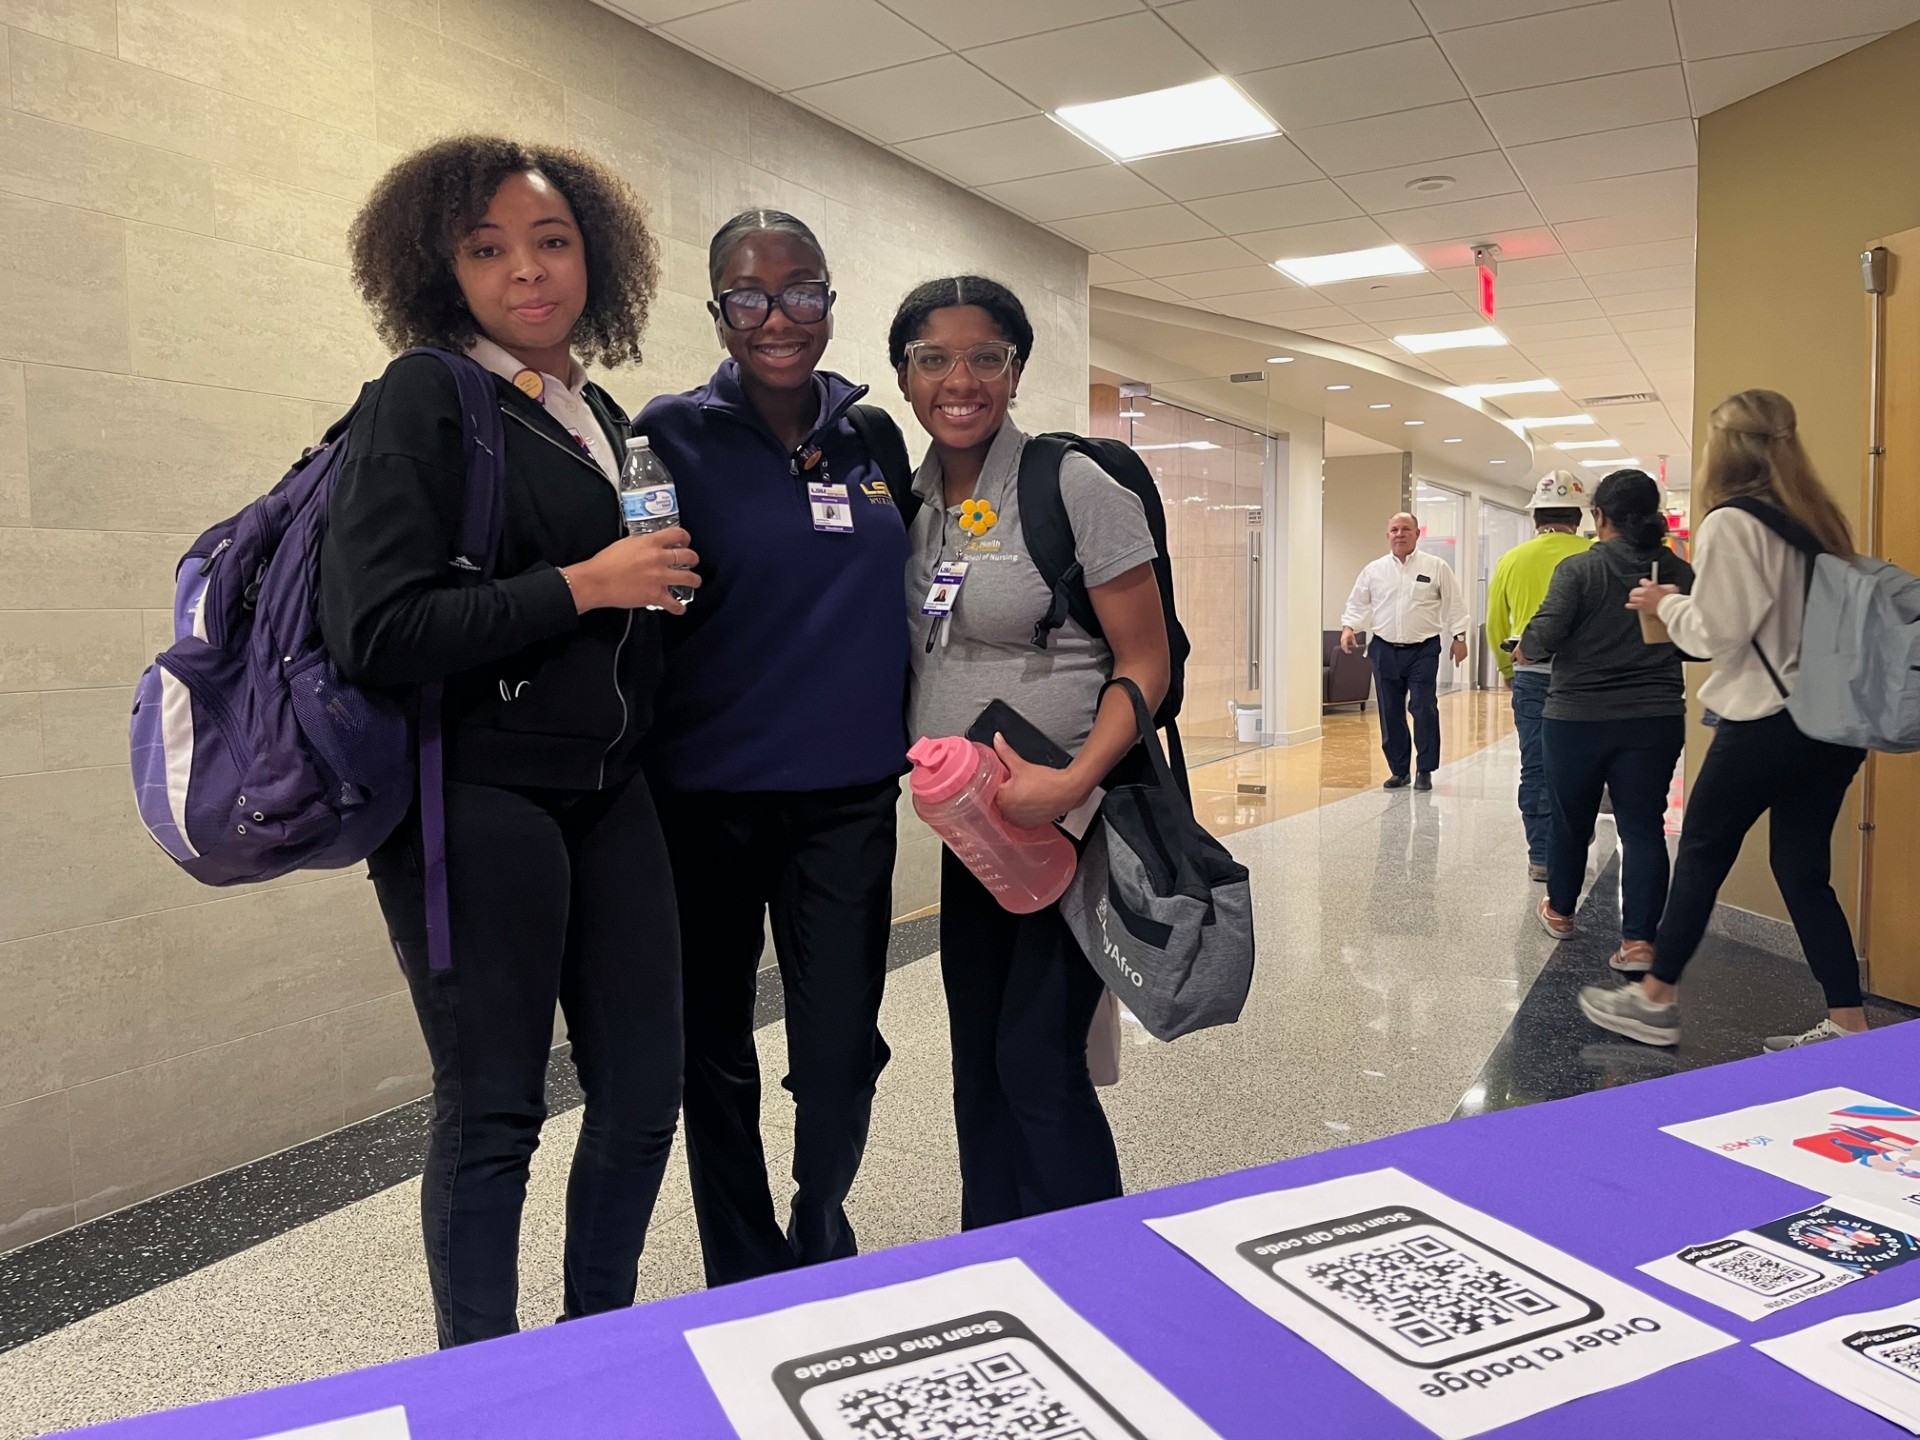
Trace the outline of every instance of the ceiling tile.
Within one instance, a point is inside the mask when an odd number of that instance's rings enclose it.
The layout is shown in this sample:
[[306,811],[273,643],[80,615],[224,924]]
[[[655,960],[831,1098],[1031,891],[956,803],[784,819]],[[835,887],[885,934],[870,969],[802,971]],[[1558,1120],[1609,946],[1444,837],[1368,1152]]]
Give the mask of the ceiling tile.
[[1444,317],[1468,320],[1478,313],[1461,297],[1450,292],[1400,298],[1351,302],[1345,308],[1352,314],[1369,323],[1385,326]]
[[1182,206],[1171,204],[1056,221],[1049,227],[1090,250],[1105,252],[1205,239],[1216,234],[1212,227]]
[[[1032,114],[1035,108],[957,56],[949,54],[903,66],[793,91],[790,97],[828,117],[890,144],[952,130],[957,115],[976,125],[998,122]],[[941,97],[938,106],[925,104],[929,95]]]
[[1684,329],[1687,333],[1692,334],[1694,314],[1689,293],[1689,303],[1681,308],[1654,310],[1637,313],[1612,315],[1616,330],[1631,341],[1637,335],[1652,331],[1668,331]]
[[1043,6],[1028,0],[969,0],[965,5],[956,5],[950,0],[884,0],[890,8],[954,49],[982,45],[1142,10],[1142,0],[1047,0]]
[[897,148],[965,184],[981,185],[1112,163],[1108,158],[1045,116],[1036,116],[903,143]]
[[1214,69],[1153,13],[1141,12],[963,51],[966,58],[1035,104],[1052,111],[1064,105],[1104,100],[1172,87],[1209,78]]
[[1693,342],[1693,327],[1689,325],[1632,333],[1626,336],[1627,343],[1637,354],[1667,351],[1678,353],[1691,353]]
[[1664,266],[1685,265],[1691,269],[1694,261],[1695,243],[1690,233],[1687,237],[1638,243],[1624,243],[1616,247],[1589,247],[1585,252],[1572,257],[1572,262],[1583,275],[1593,276],[1642,271]]
[[1301,150],[1331,175],[1337,176],[1476,153],[1497,147],[1472,103],[1462,101],[1297,131],[1291,137]]
[[1129,268],[1105,255],[1094,254],[1088,257],[1088,280],[1090,285],[1106,285],[1143,278]]
[[1491,239],[1500,232],[1539,226],[1543,221],[1531,198],[1524,193],[1506,195],[1386,213],[1377,217],[1390,236],[1403,244],[1414,245],[1464,237],[1473,240]]
[[1592,292],[1599,297],[1620,296],[1651,291],[1692,289],[1695,275],[1694,266],[1688,265],[1656,265],[1593,275],[1586,280]]
[[1192,210],[1228,234],[1275,229],[1347,218],[1361,214],[1360,208],[1331,180],[1317,180],[1305,183],[1244,192],[1188,202]]
[[1920,19],[1920,5],[1913,0],[1820,0],[1816,3],[1756,4],[1751,0],[1674,0],[1673,9],[1683,53],[1689,61],[1850,38],[1857,44]]
[[1623,342],[1616,338],[1597,336],[1560,340],[1533,340],[1524,347],[1524,353],[1536,362],[1552,368],[1552,362],[1559,360],[1617,364],[1631,362],[1631,356]]
[[[1477,154],[1460,156],[1445,160],[1346,175],[1338,181],[1342,189],[1370,213],[1429,206],[1516,192],[1523,187],[1504,154],[1496,149]],[[1408,188],[1411,183],[1437,175],[1444,176],[1454,182],[1443,190],[1427,192]]]
[[[1610,333],[1611,328],[1599,303],[1588,296],[1578,299],[1549,303],[1506,306],[1499,309],[1498,328],[1513,337],[1529,333],[1541,333],[1544,338],[1570,338],[1577,335]],[[1552,335],[1545,335],[1544,326],[1577,326]]]
[[[1557,253],[1526,258],[1500,257],[1498,263],[1498,282],[1502,295],[1508,286],[1540,283],[1573,278],[1579,273],[1565,256]],[[1464,266],[1436,269],[1434,275],[1450,288],[1462,293],[1472,293],[1477,287],[1477,270],[1470,264]]]
[[1145,276],[1156,278],[1226,268],[1242,264],[1253,257],[1234,241],[1222,237],[1188,242],[1120,250],[1114,255],[1117,260]]
[[[1333,306],[1321,305],[1305,310],[1268,311],[1251,304],[1245,305],[1236,304],[1237,297],[1213,297],[1201,303],[1212,312],[1254,321],[1281,329],[1300,330],[1308,326],[1346,323],[1351,319],[1345,311]],[[1259,300],[1257,295],[1248,300]]]
[[1285,4],[1270,0],[1186,0],[1160,6],[1160,14],[1221,70],[1232,75],[1420,37],[1427,28],[1409,0],[1292,0]]
[[1585,5],[1593,0],[1414,0],[1434,33],[1495,23]]
[[1240,294],[1256,291],[1288,292],[1305,298],[1308,303],[1317,303],[1312,294],[1267,265],[1239,265],[1226,269],[1176,276],[1168,282],[1183,293],[1195,298]]
[[[940,54],[940,45],[874,0],[814,0],[802,7],[783,0],[742,0],[736,4],[673,21],[660,27],[663,33],[779,90],[834,80],[859,72],[894,66]],[[858,36],[858,44],[847,43],[850,36]]]
[[1667,0],[1607,0],[1601,3],[1447,33],[1439,41],[1470,90],[1479,95],[1675,63],[1680,58]]
[[1108,283],[1103,288],[1144,298],[1154,299],[1176,304],[1184,304],[1186,299],[1159,282],[1143,280]]
[[1439,47],[1429,37],[1416,39],[1238,76],[1238,84],[1288,131],[1465,99],[1465,91]]
[[1156,189],[1122,166],[1110,164],[981,187],[983,194],[1038,221],[1046,222],[1163,204],[1166,198]]
[[[1626,317],[1657,311],[1679,311],[1691,316],[1696,293],[1690,288],[1663,290],[1600,297],[1599,302],[1606,314],[1622,320]],[[1624,331],[1628,327],[1623,323],[1617,327]],[[1638,325],[1632,328],[1646,329],[1646,325]]]
[[1695,113],[1703,116],[1782,82],[1857,47],[1862,41],[1850,39],[1690,62],[1685,67]]
[[1339,343],[1352,343],[1379,338],[1379,332],[1370,325],[1352,323],[1310,327],[1293,326],[1319,338]]
[[1643,218],[1684,217],[1691,226],[1696,212],[1697,172],[1691,167],[1579,183],[1532,186],[1532,193],[1542,212],[1552,224],[1613,216],[1630,215]]
[[1479,96],[1479,106],[1494,134],[1507,146],[1522,145],[1647,123],[1688,118],[1692,114],[1684,70],[1676,64]]
[[1503,316],[1510,309],[1580,300],[1593,300],[1585,280],[1577,277],[1527,283],[1516,283],[1503,269],[1498,276],[1496,288],[1497,312]]
[[702,11],[720,8],[734,0],[596,0],[608,8],[648,25],[659,24]]
[[1391,243],[1391,238],[1371,218],[1361,217],[1251,233],[1240,237],[1240,242],[1259,258],[1274,260],[1334,253],[1375,247]]
[[1523,178],[1533,187],[1593,181],[1694,166],[1696,159],[1694,124],[1690,119],[1679,119],[1509,148],[1508,155]]
[[1407,275],[1370,278],[1320,286],[1314,292],[1329,302],[1345,306],[1363,302],[1444,294],[1448,288],[1434,275],[1425,271]]
[[1545,226],[1515,229],[1454,240],[1413,245],[1409,247],[1418,258],[1434,272],[1473,265],[1473,245],[1492,241],[1498,246],[1498,257],[1504,274],[1507,266],[1535,258],[1551,257],[1559,253],[1561,246],[1554,230]]
[[1131,162],[1129,168],[1176,200],[1189,200],[1241,191],[1302,182],[1321,177],[1322,171],[1285,137],[1278,136],[1203,148]]

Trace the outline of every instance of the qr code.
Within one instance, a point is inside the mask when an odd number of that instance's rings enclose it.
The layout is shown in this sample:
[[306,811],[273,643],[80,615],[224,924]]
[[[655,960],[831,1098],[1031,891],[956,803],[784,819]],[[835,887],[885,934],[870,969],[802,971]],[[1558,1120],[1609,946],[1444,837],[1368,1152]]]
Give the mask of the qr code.
[[1920,1380],[1920,1340],[1910,1340],[1873,1350],[1874,1358],[1900,1371],[1913,1379]]
[[1001,1352],[905,1374],[886,1384],[846,1392],[838,1398],[836,1411],[851,1433],[872,1440],[1094,1440],[1091,1432],[1077,1415],[1013,1354]]
[[1364,1249],[1354,1249],[1305,1266],[1306,1278],[1368,1314],[1414,1347],[1426,1347],[1490,1332],[1518,1321],[1533,1319],[1555,1309],[1555,1302],[1515,1276],[1494,1268],[1455,1248],[1442,1235],[1415,1232],[1400,1240]]
[[1764,1296],[1775,1296],[1789,1292],[1821,1278],[1817,1272],[1789,1260],[1771,1255],[1750,1245],[1743,1245],[1725,1254],[1700,1262],[1698,1268],[1740,1287]]

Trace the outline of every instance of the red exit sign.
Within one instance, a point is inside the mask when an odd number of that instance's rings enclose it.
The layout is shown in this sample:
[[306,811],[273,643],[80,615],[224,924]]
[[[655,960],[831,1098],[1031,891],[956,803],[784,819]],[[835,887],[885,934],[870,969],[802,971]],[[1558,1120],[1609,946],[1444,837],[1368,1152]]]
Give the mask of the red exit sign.
[[1497,273],[1496,247],[1490,244],[1473,246],[1473,256],[1476,268],[1477,290],[1477,309],[1490,322],[1495,318]]

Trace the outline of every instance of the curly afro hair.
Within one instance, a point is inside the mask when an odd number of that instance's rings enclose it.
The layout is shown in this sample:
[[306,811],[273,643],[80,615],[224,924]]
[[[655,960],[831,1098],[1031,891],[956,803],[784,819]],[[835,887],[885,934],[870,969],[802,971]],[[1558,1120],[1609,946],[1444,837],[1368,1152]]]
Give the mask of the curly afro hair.
[[659,246],[647,224],[644,207],[627,184],[602,163],[576,150],[528,144],[493,136],[467,135],[441,140],[402,159],[377,184],[351,226],[349,246],[353,278],[383,340],[396,350],[424,344],[463,351],[480,335],[456,282],[453,263],[456,248],[483,218],[499,185],[510,175],[536,170],[564,194],[582,234],[587,260],[588,296],[570,343],[587,360],[608,365],[636,362],[659,277]]

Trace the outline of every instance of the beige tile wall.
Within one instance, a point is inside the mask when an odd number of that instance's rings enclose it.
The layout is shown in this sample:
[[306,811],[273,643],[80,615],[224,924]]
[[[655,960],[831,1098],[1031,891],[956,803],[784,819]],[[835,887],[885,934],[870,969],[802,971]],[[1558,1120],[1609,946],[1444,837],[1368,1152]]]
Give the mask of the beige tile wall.
[[[346,226],[373,179],[410,146],[467,127],[584,145],[618,167],[650,204],[668,259],[645,367],[608,378],[625,405],[700,382],[719,357],[703,306],[705,239],[736,208],[772,204],[801,214],[827,242],[841,295],[832,367],[884,383],[884,326],[900,293],[928,275],[974,268],[1010,281],[1031,306],[1040,340],[1020,404],[1029,426],[1085,426],[1088,323],[1084,253],[579,0],[0,0],[0,359],[0,1251],[407,1100],[426,1089],[425,1056],[368,887],[358,874],[300,876],[250,892],[209,892],[177,873],[137,826],[125,770],[130,687],[167,632],[172,565],[188,538],[264,489],[385,360],[343,268]],[[935,848],[910,820],[903,828],[900,910],[930,904]]]

